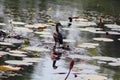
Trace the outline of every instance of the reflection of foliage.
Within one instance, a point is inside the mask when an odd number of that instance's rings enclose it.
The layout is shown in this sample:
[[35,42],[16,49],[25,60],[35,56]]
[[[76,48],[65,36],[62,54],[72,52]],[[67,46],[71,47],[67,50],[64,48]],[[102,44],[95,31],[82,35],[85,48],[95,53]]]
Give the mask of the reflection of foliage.
[[48,4],[47,0],[5,0],[4,5],[5,7],[4,11],[5,9],[5,14],[9,15],[8,14],[10,15],[8,16],[14,18],[14,20],[22,20],[24,22],[30,23],[36,21],[38,22],[43,21],[47,21],[49,16],[46,15],[47,5]]
[[120,80],[120,73],[116,73],[112,76],[114,80]]
[[90,10],[92,10],[96,11],[96,10],[100,12],[101,12],[110,13],[108,14],[113,13],[119,13],[119,3],[120,1],[116,0],[82,0],[83,5],[85,9]]
[[13,9],[18,7],[19,1],[20,0],[5,0],[5,7]]
[[4,58],[0,58],[0,64],[2,64],[4,60],[2,59]]
[[104,69],[101,68],[101,69],[96,72],[100,73],[104,73]]
[[[64,5],[66,6],[68,5],[73,7],[74,6],[75,6],[80,9],[84,8],[82,9],[85,10],[91,10],[96,11],[96,10],[103,13],[118,13],[120,12],[119,7],[119,1],[115,0],[98,0],[100,1],[96,0],[5,0],[4,3],[5,8],[4,11],[5,9],[5,14],[11,14],[9,15],[13,17],[17,20],[21,20],[25,22],[26,20],[30,20],[28,22],[36,21],[40,22],[42,18],[43,21],[47,21],[49,19],[45,17],[50,17],[45,14],[47,14],[46,11],[49,5],[49,4],[58,5],[58,4],[64,6]],[[43,13],[45,15],[40,15]],[[113,5],[114,4],[116,5]]]
[[78,4],[79,2],[79,6],[82,4],[84,10],[91,10],[96,11],[96,10],[103,13],[103,12],[106,13],[112,14],[119,13],[120,13],[119,7],[120,7],[119,5],[120,1],[120,0],[57,0],[58,3],[62,5],[65,4],[69,4],[71,2],[70,6],[71,5],[74,5],[72,4],[77,3]]
[[92,56],[97,56],[98,54],[97,49],[89,49],[89,55]]

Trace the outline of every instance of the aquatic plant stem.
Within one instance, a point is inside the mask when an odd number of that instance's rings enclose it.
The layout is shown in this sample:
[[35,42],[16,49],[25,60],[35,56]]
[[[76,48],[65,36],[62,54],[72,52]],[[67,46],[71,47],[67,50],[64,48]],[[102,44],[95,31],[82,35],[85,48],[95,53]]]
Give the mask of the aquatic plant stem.
[[65,79],[66,80],[67,80],[68,77],[70,73],[72,68],[73,68],[74,64],[74,60],[72,58],[69,66],[69,71]]

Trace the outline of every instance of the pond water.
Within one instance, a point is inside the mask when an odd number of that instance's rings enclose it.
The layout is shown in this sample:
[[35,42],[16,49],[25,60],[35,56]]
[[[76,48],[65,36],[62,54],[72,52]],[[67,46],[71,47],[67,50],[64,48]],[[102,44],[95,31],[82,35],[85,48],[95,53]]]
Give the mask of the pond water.
[[[97,16],[104,15],[106,15],[119,16],[120,10],[119,11],[120,4],[119,6],[120,1],[116,0],[89,0],[91,1],[85,0],[0,0],[0,22],[5,22],[6,24],[9,20],[13,19],[11,20],[19,21],[27,23],[33,23],[48,22],[46,21],[50,18],[57,22],[58,21],[64,20],[68,20],[68,17],[71,16],[80,16],[82,17],[86,15],[86,14],[84,13],[88,11],[97,13]],[[41,62],[37,63],[33,66],[26,67],[20,72],[19,73],[23,75],[21,76],[14,76],[2,79],[0,79],[1,80],[57,80],[57,79],[65,77],[65,75],[54,74],[52,73],[61,72],[67,72],[68,70],[67,66],[66,65],[70,62],[64,60],[58,61],[57,65],[60,66],[58,69],[54,70],[51,65],[52,65],[52,61],[49,57],[49,53],[45,53],[41,58],[42,58]],[[78,42],[69,45],[74,46],[83,42],[96,42],[98,41],[93,41],[92,38],[97,37],[105,37],[109,38],[114,39],[114,42],[99,42],[100,46],[96,48],[98,49],[93,49],[87,50],[89,54],[87,55],[98,55],[109,56],[113,57],[118,58],[120,57],[120,42],[118,39],[120,36],[118,35],[99,35],[92,33],[88,32],[76,31],[67,31],[68,35],[66,35],[64,36],[70,39],[74,39]],[[109,76],[109,80],[120,80],[120,68],[118,67],[112,67],[105,65],[101,65],[97,64],[100,68],[99,70],[83,70],[83,73],[89,73],[89,72],[94,73],[98,73],[105,74],[108,78]],[[39,45],[42,45],[38,42],[40,41],[39,38],[35,37],[33,40],[32,45],[35,45],[39,43]],[[88,60],[88,62],[92,64],[96,64],[94,61],[89,62]],[[73,78],[73,76],[71,73],[70,77]],[[6,26],[2,28],[8,28],[8,26]],[[70,27],[76,27],[74,25]]]

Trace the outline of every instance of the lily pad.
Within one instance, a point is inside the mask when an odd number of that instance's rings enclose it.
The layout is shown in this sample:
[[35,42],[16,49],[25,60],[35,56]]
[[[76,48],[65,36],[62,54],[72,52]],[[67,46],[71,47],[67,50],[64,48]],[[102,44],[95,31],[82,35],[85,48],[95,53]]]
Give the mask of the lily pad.
[[92,58],[92,57],[84,55],[79,55],[75,54],[77,55],[73,54],[75,55],[70,55],[67,57],[73,58],[74,60],[74,58],[86,60],[91,60]]
[[1,26],[5,26],[7,24],[4,23],[0,23]]
[[10,46],[14,45],[12,43],[4,42],[0,42],[0,45]]
[[117,59],[112,57],[102,56],[95,56],[91,58],[103,61],[117,61]]
[[5,71],[17,71],[21,69],[21,67],[13,67],[9,65],[1,65],[0,68],[0,70]]
[[114,39],[106,38],[93,38],[93,40],[100,41],[108,42],[112,42],[113,40]]
[[82,18],[76,18],[78,19],[73,19],[74,21],[78,21],[87,22],[89,20]]
[[77,42],[75,40],[69,39],[63,39],[63,42]]
[[102,61],[97,61],[97,63],[102,64],[106,64],[108,62]]
[[53,38],[53,36],[51,35],[40,35],[40,37],[49,38]]
[[6,61],[5,62],[5,63],[15,65],[27,65],[25,66],[29,65],[32,65],[32,63],[30,63],[20,60],[8,60]]
[[83,43],[83,45],[88,45],[99,46],[99,43]]
[[12,24],[21,25],[25,25],[27,23],[15,21],[12,21]]
[[1,51],[0,50],[0,55],[2,55],[11,54],[9,52]]
[[108,63],[108,65],[113,66],[120,66],[120,62],[110,62],[112,63]]
[[[78,21],[74,21],[73,20],[72,25],[77,26],[85,27],[90,26],[96,26],[96,23],[95,22],[91,22],[87,21],[89,22]],[[60,21],[61,24],[66,26],[66,24],[67,26],[69,22],[67,21]]]
[[96,48],[96,46],[92,45],[81,44],[79,45],[78,46],[78,47],[85,48]]
[[20,54],[26,53],[28,52],[17,50],[11,50],[8,52]]
[[50,41],[45,41],[41,43],[48,44],[54,44],[56,42]]
[[26,47],[22,49],[31,51],[44,52],[49,52],[51,50],[43,48],[39,47],[36,47],[32,46],[34,47],[30,46],[28,47]]
[[3,41],[11,43],[15,44],[13,43],[19,43],[17,44],[22,43],[23,43],[23,40],[21,40],[13,38],[7,38]]
[[109,34],[114,35],[120,35],[120,33],[118,32],[112,31],[108,31]]
[[90,32],[98,34],[105,34],[106,32],[105,31],[101,31],[91,30],[92,31],[88,31]]
[[77,28],[78,30],[83,31],[90,31],[90,29],[86,28]]
[[29,32],[33,32],[33,30],[23,27],[14,27],[13,31],[14,30],[16,31]]
[[67,31],[71,30],[69,31],[75,30],[79,30],[76,28],[61,28],[64,30],[69,30]]
[[[32,25],[28,24],[24,26],[27,28],[36,28],[35,25]],[[38,28],[38,27],[37,26],[37,28]]]
[[85,27],[90,26],[96,26],[96,23],[94,22],[88,22],[90,21],[86,22],[82,22],[81,21],[77,22],[74,22],[73,25],[77,26],[81,26]]
[[[73,78],[69,78],[69,76],[67,80],[84,80],[79,77]],[[50,80],[65,80],[65,78],[63,77],[59,77],[61,78],[54,78]]]
[[23,61],[28,62],[39,62],[43,59],[39,58],[23,58]]
[[13,54],[9,54],[9,55],[17,57],[24,57],[28,55],[20,54],[11,53]]
[[104,25],[108,28],[115,29],[119,29],[120,27],[119,25],[113,24],[106,24]]
[[89,64],[81,63],[82,64],[78,64],[73,67],[75,67],[79,68],[92,70],[97,70],[101,68],[98,66],[93,65]]
[[46,27],[50,26],[50,25],[42,23],[37,23],[33,25],[41,27],[44,26],[42,27]]
[[107,77],[101,75],[93,74],[80,74],[77,76],[84,78],[86,80],[97,80],[95,79],[100,80],[107,80]]
[[52,34],[49,32],[44,32],[46,31],[42,32],[37,32],[37,31],[33,33],[38,34],[48,35]]

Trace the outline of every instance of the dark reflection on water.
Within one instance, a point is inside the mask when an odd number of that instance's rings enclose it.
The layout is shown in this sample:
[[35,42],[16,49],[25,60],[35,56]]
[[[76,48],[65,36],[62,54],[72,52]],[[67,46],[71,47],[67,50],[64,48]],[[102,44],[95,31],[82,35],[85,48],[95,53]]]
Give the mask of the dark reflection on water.
[[[120,5],[119,4],[120,1],[118,0],[0,0],[0,22],[6,22],[6,19],[12,19],[18,21],[22,21],[28,23],[32,23],[32,22],[36,23],[39,22],[46,22],[50,16],[57,21],[58,20],[67,20],[67,17],[72,16],[79,15],[85,11],[83,10],[91,10],[101,12],[106,14],[119,15],[120,10],[119,9]],[[117,40],[119,36],[109,36],[109,38],[111,38],[115,40],[116,41],[108,43],[102,42],[100,42],[100,53],[103,55],[107,56],[120,57],[120,41]],[[29,67],[31,68],[24,68],[26,69],[22,71],[24,72],[20,72],[25,76],[11,77],[8,79],[1,79],[4,80],[32,80],[31,77],[32,71],[34,70],[33,67]],[[102,35],[97,35],[89,33],[81,33],[81,37],[86,39],[86,42],[91,42],[93,37],[98,37]],[[119,70],[118,72],[114,73],[113,77],[117,80],[120,78],[119,74],[118,76]],[[48,12],[48,8],[52,8],[53,9],[52,13]],[[105,72],[108,73],[109,75],[109,72]],[[105,71],[104,69],[103,73]]]
[[47,3],[47,1],[45,0],[4,0],[3,2],[4,6],[3,4],[4,10],[4,14],[5,12],[4,16],[9,17],[15,20],[26,22],[28,23],[33,22],[38,22],[42,19],[46,17],[42,17],[46,15]]
[[101,54],[106,56],[117,57],[119,58],[120,57],[119,52],[120,54],[120,41],[116,40],[116,41],[108,43],[102,43],[100,47],[102,52]]
[[120,4],[119,6],[120,1],[116,0],[89,0],[91,1],[86,0],[82,0],[82,1],[84,5],[83,5],[85,9],[90,10],[96,10],[100,12],[107,13],[105,14],[110,14],[114,15],[115,14],[119,14],[120,13],[119,10]]
[[[119,52],[120,54],[120,41],[118,39],[120,36],[118,35],[110,35],[100,34],[96,34],[87,32],[83,32],[83,34],[82,32],[80,36],[82,36],[80,37],[87,39],[84,41],[89,42],[96,42],[100,44],[100,47],[99,45],[100,50],[99,54],[100,54],[104,56],[109,56],[119,58],[120,57]],[[95,37],[105,37],[110,38],[114,40],[113,42],[105,42],[93,41],[94,36]]]

